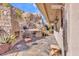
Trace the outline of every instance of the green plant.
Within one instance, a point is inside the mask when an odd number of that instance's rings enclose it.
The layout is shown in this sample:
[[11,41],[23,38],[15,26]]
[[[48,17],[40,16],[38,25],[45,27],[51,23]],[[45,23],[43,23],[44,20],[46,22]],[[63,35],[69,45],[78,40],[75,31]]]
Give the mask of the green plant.
[[9,35],[7,36],[0,36],[0,44],[5,44],[6,43],[10,44],[16,41],[16,39],[14,35]]
[[6,7],[10,7],[12,6],[8,3],[3,3],[3,6]]
[[22,11],[18,9],[15,10],[17,16],[20,17],[21,17]]

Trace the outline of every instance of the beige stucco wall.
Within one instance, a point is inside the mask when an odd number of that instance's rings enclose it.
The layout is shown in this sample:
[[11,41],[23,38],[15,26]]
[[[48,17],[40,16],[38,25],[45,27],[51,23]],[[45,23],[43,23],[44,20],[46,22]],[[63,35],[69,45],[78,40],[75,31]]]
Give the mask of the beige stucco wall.
[[75,3],[71,4],[66,4],[66,11],[67,25],[67,36],[68,46],[68,50],[67,55],[78,56],[79,56],[79,4]]

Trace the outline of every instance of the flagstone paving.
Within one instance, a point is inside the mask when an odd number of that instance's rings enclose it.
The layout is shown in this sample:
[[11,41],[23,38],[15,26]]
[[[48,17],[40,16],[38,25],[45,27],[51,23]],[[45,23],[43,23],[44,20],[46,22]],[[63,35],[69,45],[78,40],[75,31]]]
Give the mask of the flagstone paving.
[[28,43],[28,44],[23,41],[20,42],[16,45],[15,45],[13,49],[8,52],[2,55],[11,56],[48,56],[49,54],[49,45],[52,44],[58,45],[53,35],[52,36],[48,36],[39,40],[37,40],[31,43]]

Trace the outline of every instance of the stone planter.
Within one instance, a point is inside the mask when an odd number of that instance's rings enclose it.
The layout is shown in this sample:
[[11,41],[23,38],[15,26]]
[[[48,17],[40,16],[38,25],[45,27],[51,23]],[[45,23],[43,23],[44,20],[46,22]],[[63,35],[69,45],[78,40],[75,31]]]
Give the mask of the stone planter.
[[2,54],[6,52],[10,49],[10,44],[0,44],[0,54]]

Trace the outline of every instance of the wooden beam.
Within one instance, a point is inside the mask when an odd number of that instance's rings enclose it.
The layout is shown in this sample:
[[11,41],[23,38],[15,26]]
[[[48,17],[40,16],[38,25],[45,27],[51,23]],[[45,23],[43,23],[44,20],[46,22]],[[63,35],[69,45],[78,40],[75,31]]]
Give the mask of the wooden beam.
[[43,3],[36,3],[37,6],[42,13],[45,17],[48,23],[49,24],[48,20],[49,22],[49,19],[46,11],[45,4]]
[[60,5],[51,5],[51,9],[62,9],[60,8],[64,6]]

